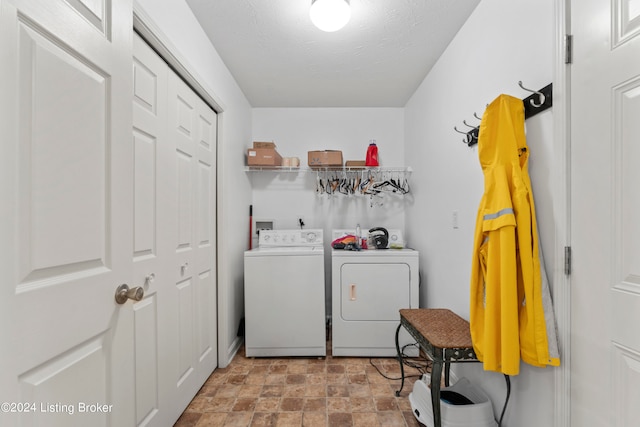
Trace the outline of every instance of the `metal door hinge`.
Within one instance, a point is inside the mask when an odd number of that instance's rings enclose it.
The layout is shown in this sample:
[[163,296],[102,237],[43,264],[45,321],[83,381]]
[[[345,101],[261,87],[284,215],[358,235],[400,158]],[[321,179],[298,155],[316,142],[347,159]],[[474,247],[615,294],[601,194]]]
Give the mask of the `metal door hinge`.
[[573,60],[573,36],[569,34],[568,34],[566,35],[565,36],[565,64],[572,64]]
[[564,272],[567,276],[571,274],[571,247],[569,246],[565,246],[564,251]]

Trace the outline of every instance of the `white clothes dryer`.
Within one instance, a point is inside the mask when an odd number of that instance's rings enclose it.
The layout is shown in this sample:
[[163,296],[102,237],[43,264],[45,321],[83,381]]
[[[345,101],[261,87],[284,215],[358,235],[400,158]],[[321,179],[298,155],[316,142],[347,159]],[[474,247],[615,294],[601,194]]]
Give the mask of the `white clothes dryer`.
[[307,230],[260,230],[258,248],[246,251],[244,255],[245,325],[245,339],[246,357],[297,356],[326,356],[325,289],[323,231],[319,229]]
[[[395,333],[400,320],[399,309],[419,308],[419,251],[404,249],[365,250],[357,251],[332,249],[332,356],[394,357],[398,354],[395,345]],[[403,328],[399,338],[400,347],[415,342]],[[402,240],[400,230],[389,230],[389,234],[395,241]],[[405,354],[414,357],[418,355],[418,349],[412,346],[405,349]],[[345,234],[345,230],[334,230],[332,234],[333,240]]]

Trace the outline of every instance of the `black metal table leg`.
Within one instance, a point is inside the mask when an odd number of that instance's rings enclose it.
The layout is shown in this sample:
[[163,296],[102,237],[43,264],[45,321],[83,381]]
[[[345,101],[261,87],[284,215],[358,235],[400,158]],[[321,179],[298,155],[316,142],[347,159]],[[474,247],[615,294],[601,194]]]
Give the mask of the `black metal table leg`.
[[403,356],[399,345],[399,333],[402,326],[401,322],[397,328],[395,335],[395,342],[397,353],[398,360],[400,365],[401,375],[401,382],[400,389],[395,392],[396,396],[398,397],[403,389],[405,377],[404,370]]
[[442,361],[436,357],[433,361],[432,368],[430,384],[431,384],[431,397],[434,423],[434,427],[441,427],[441,418],[440,395],[440,386],[442,375]]

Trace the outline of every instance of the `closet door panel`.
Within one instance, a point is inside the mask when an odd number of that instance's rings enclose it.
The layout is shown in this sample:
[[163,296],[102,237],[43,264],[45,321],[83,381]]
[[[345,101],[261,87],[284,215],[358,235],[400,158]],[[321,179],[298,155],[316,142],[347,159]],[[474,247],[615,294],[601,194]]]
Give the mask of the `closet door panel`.
[[208,377],[217,364],[216,292],[215,281],[217,274],[215,270],[215,179],[216,115],[201,98],[175,74],[170,72],[168,85],[169,109],[169,134],[175,148],[175,164],[176,230],[177,236],[173,266],[179,295],[178,319],[179,365],[177,386],[180,391],[180,400],[186,405]]
[[170,292],[172,284],[166,262],[172,251],[168,244],[171,239],[167,232],[170,228],[170,211],[173,201],[169,196],[163,176],[171,171],[169,160],[172,153],[166,133],[167,109],[166,87],[167,81],[167,66],[138,35],[134,35],[133,80],[133,132],[132,137],[134,160],[133,260],[134,272],[133,286],[142,286],[145,292],[144,299],[134,304],[135,358],[136,374],[135,379],[136,425],[158,426],[173,422],[170,409],[172,403],[164,391],[169,387],[168,373],[171,368],[175,346],[168,338],[167,329],[171,327],[174,318]]
[[216,251],[215,224],[212,219],[216,216],[215,208],[216,186],[215,168],[217,127],[216,116],[212,109],[201,99],[197,97],[196,106],[198,114],[197,137],[195,146],[198,164],[197,173],[196,203],[197,207],[196,228],[198,287],[199,311],[197,315],[198,323],[198,344],[200,369],[203,375],[217,365],[217,351],[211,351],[216,348],[217,338],[217,306],[215,280],[217,276],[216,265]]

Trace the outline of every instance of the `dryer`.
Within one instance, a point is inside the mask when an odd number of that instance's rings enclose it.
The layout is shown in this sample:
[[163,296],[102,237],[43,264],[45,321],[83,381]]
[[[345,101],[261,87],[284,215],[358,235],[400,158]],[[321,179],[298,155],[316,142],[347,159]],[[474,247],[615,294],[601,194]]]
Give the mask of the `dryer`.
[[296,356],[326,356],[325,290],[323,230],[261,230],[257,249],[246,251],[244,255],[245,293],[245,348],[247,357]]
[[[399,310],[405,308],[419,308],[419,255],[418,251],[404,248],[353,251],[332,249],[332,356],[345,356],[396,357],[395,332],[400,321]],[[401,347],[415,342],[403,328],[399,339]],[[402,240],[400,230],[389,230],[390,240],[397,242]],[[418,355],[418,348],[411,347],[406,350],[406,354],[414,357]],[[345,230],[333,230],[333,239],[345,234]]]

